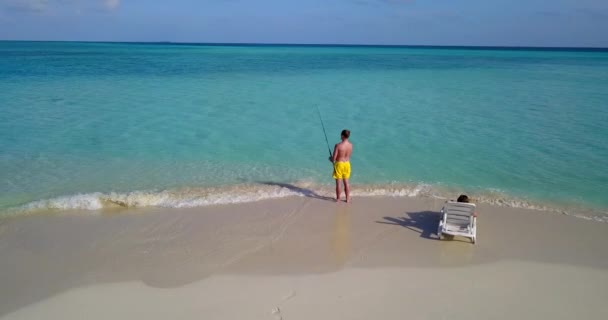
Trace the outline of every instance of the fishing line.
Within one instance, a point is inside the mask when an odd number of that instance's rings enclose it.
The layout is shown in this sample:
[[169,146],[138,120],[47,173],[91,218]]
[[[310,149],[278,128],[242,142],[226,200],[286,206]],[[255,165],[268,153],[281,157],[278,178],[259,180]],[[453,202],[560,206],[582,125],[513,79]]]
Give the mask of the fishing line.
[[320,110],[318,105],[317,104],[317,109],[320,121],[321,121],[322,126],[325,138],[327,145],[328,151],[331,158],[332,156],[331,148],[330,148],[326,132],[325,128],[321,114]]

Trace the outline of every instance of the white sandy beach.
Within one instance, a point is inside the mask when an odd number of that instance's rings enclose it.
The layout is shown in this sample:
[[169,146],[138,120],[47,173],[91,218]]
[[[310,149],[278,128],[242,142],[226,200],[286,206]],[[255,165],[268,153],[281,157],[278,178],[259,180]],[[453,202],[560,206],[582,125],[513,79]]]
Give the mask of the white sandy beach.
[[437,241],[435,233],[442,201],[428,198],[355,198],[352,204],[337,204],[317,198],[293,197],[253,203],[183,209],[130,209],[101,212],[90,211],[11,217],[0,221],[0,319],[349,319],[601,319],[608,316],[608,224],[548,212],[479,205],[478,242],[475,246],[465,239]]

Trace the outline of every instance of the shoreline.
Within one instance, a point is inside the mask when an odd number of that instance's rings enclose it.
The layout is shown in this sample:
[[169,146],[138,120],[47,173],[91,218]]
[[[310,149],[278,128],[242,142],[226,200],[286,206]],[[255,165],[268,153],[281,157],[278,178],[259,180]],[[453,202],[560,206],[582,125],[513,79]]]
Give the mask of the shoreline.
[[[336,197],[332,186],[305,182],[288,183],[282,182],[260,181],[260,182],[214,187],[185,187],[165,190],[120,192],[102,192],[82,193],[32,201],[21,205],[0,210],[0,219],[5,217],[61,211],[99,211],[123,209],[164,208],[168,209],[199,208],[211,206],[247,203],[294,197],[328,199]],[[462,193],[469,194],[472,202],[508,208],[519,208],[567,215],[598,222],[608,222],[608,208],[579,203],[563,203],[547,200],[517,197],[497,190],[470,190],[462,192],[462,188],[422,183],[392,183],[388,184],[351,184],[352,196],[360,199],[371,198],[390,198],[427,199],[442,201],[455,198]]]
[[41,317],[71,319],[81,318],[136,317],[162,318],[179,312],[185,319],[205,317],[217,319],[247,318],[256,319],[280,319],[272,311],[277,307],[283,319],[338,318],[368,319],[374,316],[401,318],[406,314],[424,318],[443,318],[463,319],[471,316],[499,319],[536,316],[558,319],[599,317],[607,311],[608,279],[607,225],[557,214],[479,204],[478,243],[474,245],[465,239],[437,241],[435,232],[442,200],[434,199],[377,197],[353,199],[352,204],[336,203],[308,197],[289,197],[258,202],[180,209],[153,208],[109,210],[101,214],[74,211],[48,215],[29,215],[0,220],[0,288],[3,298],[0,302],[0,318],[21,319]]

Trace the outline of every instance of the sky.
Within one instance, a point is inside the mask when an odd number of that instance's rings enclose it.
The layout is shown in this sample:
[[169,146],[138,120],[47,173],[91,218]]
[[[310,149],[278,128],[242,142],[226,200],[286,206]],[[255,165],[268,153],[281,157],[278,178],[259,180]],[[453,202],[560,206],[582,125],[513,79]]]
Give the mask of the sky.
[[0,40],[124,41],[246,43],[378,44],[393,45],[551,46],[572,47],[608,47],[608,0],[170,0],[0,0]]

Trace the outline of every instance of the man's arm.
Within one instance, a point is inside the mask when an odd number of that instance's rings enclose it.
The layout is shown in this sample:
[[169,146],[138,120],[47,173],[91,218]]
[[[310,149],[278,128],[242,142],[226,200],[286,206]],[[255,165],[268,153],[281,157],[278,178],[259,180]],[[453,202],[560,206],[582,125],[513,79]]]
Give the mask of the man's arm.
[[338,144],[336,144],[334,148],[333,154],[331,158],[330,159],[331,162],[334,163],[335,163],[336,160],[338,155]]

